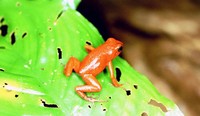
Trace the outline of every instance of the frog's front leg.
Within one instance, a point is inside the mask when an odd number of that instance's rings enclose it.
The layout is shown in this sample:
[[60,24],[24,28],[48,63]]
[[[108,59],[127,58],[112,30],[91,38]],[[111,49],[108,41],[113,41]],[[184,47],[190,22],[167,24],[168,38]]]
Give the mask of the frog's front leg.
[[99,101],[101,100],[97,100],[93,98],[89,97],[86,96],[85,92],[97,92],[101,91],[102,88],[100,84],[96,78],[91,74],[84,74],[82,77],[83,80],[86,84],[87,85],[77,86],[75,89],[79,96],[80,96],[84,99],[91,102]]
[[123,85],[121,83],[120,85],[114,76],[114,72],[111,60],[108,64],[108,68],[110,73],[110,78],[111,76],[112,83],[115,87],[119,87]]
[[73,70],[76,72],[78,72],[79,71],[80,61],[77,59],[73,57],[70,57],[70,58],[65,67],[64,72],[64,73],[67,77],[70,76]]
[[85,44],[85,48],[88,53],[89,53],[95,49],[93,46],[87,44],[86,46]]

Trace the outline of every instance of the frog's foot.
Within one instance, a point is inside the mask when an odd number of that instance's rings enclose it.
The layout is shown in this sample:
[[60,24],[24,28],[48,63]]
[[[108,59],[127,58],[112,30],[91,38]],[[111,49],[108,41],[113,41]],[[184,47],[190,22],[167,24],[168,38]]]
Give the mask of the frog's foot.
[[95,87],[87,85],[82,85],[84,86],[80,86],[76,87],[76,90],[77,94],[85,100],[91,102],[104,102],[106,101],[95,99],[97,98],[89,97],[84,93],[87,92],[93,92],[100,91],[100,89],[96,89],[98,88],[94,89]]
[[119,84],[117,80],[114,78],[112,78],[112,82],[113,86],[118,87],[120,87],[124,84]]
[[81,76],[83,80],[86,84],[86,85],[77,86],[75,89],[75,90],[79,96],[88,101],[93,102],[98,101],[100,100],[95,100],[97,99],[87,97],[85,93],[88,92],[97,92],[101,91],[102,88],[100,84],[96,78],[91,74],[83,74],[85,75],[81,75]]
[[104,102],[102,100],[98,100],[98,99],[92,97],[88,97],[85,93],[80,91],[76,91],[80,97],[81,97],[85,100],[91,102]]
[[87,97],[87,95],[84,99],[87,101],[92,102],[108,102],[108,100],[101,100],[91,97]]
[[100,101],[94,98],[85,96],[85,98],[84,99],[90,102],[97,102]]

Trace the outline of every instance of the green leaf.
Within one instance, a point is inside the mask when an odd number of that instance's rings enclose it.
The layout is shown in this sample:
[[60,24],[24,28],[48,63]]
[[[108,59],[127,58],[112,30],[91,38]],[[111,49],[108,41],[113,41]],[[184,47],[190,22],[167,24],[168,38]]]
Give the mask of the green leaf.
[[136,115],[143,115],[148,114],[149,116],[160,115],[182,115],[182,113],[174,103],[160,94],[146,77],[137,72],[125,61],[118,56],[113,62],[115,73],[121,74],[119,83],[123,84],[123,86],[119,88],[115,88],[111,83],[108,71],[104,71],[96,77],[102,85],[102,91],[95,93],[87,93],[87,95],[101,100],[105,100],[105,102],[99,102],[91,103],[84,100],[78,96],[74,90],[74,87],[85,84],[75,72],[68,78],[63,74],[63,70],[66,63],[71,56],[77,57],[80,61],[88,54],[84,48],[86,42],[90,42],[93,46],[97,47],[104,42],[101,36],[94,26],[90,23],[79,13],[75,9],[80,0],[65,0],[64,2],[60,0],[14,0],[1,0],[0,15],[0,67],[0,115],[57,115],[61,116],[68,115]]

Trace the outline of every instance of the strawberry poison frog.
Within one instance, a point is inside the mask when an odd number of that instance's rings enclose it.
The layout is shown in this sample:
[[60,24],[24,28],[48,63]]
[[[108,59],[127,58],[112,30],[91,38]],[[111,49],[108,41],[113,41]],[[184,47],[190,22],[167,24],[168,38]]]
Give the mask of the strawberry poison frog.
[[70,76],[73,70],[82,77],[82,79],[85,83],[85,85],[77,86],[75,89],[75,90],[79,96],[88,101],[92,102],[99,101],[95,99],[87,96],[85,93],[88,92],[97,92],[101,91],[102,88],[100,84],[96,78],[97,75],[104,70],[107,65],[110,73],[110,77],[112,81],[112,83],[115,87],[119,87],[122,85],[120,84],[119,84],[114,76],[114,73],[112,63],[111,61],[117,56],[119,55],[122,50],[123,43],[113,38],[108,38],[106,42],[98,47],[96,48],[94,48],[90,45],[89,44],[85,46],[86,50],[87,50],[88,54],[81,62],[77,59],[74,57],[70,57],[70,58],[66,65],[64,70],[64,74],[68,77]]

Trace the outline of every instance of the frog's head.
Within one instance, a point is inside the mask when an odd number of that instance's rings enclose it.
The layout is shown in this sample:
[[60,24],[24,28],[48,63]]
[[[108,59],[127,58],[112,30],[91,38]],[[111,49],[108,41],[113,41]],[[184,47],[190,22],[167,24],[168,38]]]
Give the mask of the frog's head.
[[109,48],[108,53],[112,58],[114,58],[120,54],[122,50],[123,44],[122,42],[117,40],[113,38],[108,38],[106,42],[107,48],[108,50]]

